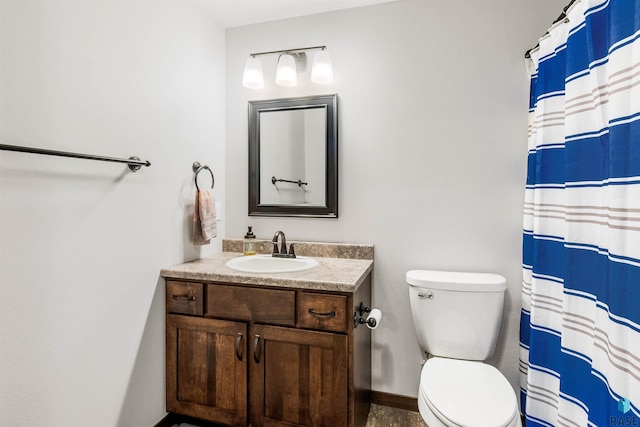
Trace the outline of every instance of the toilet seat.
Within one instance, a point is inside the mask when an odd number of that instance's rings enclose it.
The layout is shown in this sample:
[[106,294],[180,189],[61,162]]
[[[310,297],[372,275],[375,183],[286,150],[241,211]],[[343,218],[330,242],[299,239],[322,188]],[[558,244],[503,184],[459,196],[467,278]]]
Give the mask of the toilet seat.
[[514,418],[518,417],[518,405],[514,390],[504,376],[494,367],[481,362],[434,357],[428,360],[423,367],[421,374],[420,389],[420,394],[430,408],[443,424],[451,426],[468,426],[505,427],[513,424]]

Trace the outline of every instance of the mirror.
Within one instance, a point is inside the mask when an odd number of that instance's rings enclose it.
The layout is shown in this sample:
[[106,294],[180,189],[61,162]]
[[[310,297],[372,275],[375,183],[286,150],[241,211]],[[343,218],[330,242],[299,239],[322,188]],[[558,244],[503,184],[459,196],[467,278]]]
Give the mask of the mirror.
[[257,101],[249,101],[249,215],[260,216],[296,216],[337,218],[338,214],[337,205],[338,176],[337,169],[337,95],[330,95]]

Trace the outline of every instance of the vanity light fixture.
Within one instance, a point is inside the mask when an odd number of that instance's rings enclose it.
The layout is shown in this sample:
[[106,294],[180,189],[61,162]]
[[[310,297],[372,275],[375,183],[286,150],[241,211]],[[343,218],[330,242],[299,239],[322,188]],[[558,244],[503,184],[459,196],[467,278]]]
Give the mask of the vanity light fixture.
[[278,85],[283,86],[295,86],[297,83],[297,75],[296,62],[293,56],[289,54],[283,54],[279,56],[275,80]]
[[317,84],[325,84],[329,83],[333,81],[333,73],[332,62],[329,54],[326,49],[316,53],[315,55],[311,72],[311,81]]
[[331,59],[326,46],[311,47],[255,53],[251,53],[245,64],[243,79],[243,86],[252,89],[260,89],[264,87],[264,80],[261,63],[257,57],[258,56],[279,54],[276,76],[276,84],[283,86],[295,86],[297,83],[297,73],[305,70],[307,62],[307,51],[318,50],[320,51],[315,53],[311,73],[311,82],[318,84],[327,84],[333,82],[333,72]]
[[243,86],[253,89],[260,89],[264,87],[264,82],[262,68],[260,61],[254,57],[250,57],[247,61],[245,65],[243,76]]

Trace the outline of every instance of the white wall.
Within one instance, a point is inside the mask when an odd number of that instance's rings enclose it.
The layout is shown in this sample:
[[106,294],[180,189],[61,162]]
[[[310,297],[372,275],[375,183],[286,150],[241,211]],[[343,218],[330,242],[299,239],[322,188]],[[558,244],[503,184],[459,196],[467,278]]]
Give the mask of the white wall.
[[[160,268],[221,250],[220,239],[200,250],[190,243],[190,218],[194,192],[192,162],[208,163],[216,174],[215,197],[225,200],[224,31],[207,15],[187,2],[83,2],[71,1],[41,2],[1,0],[0,7],[0,143],[123,157],[137,155],[153,164],[133,174],[123,165],[0,151],[0,426],[150,426],[164,416],[164,283],[159,277]],[[209,177],[202,176],[199,185],[209,185]]]
[[[518,387],[518,330],[520,303],[522,206],[526,164],[528,83],[523,55],[547,29],[567,1],[537,1],[403,0],[391,3],[230,29],[227,33],[227,151],[227,236],[239,238],[250,224],[259,238],[270,238],[276,230],[284,230],[289,239],[365,243],[375,243],[374,303],[384,311],[383,322],[373,335],[373,384],[375,390],[416,397],[421,357],[412,323],[405,274],[407,270],[421,268],[497,272],[509,279],[503,329],[496,355],[490,360]],[[318,219],[247,217],[247,100],[329,93],[339,94],[339,219]],[[326,87],[303,83],[294,88],[277,87],[274,82],[276,56],[262,57],[266,88],[258,92],[241,87],[241,73],[249,53],[327,44],[333,60],[335,81]],[[308,74],[298,78],[308,82]]]

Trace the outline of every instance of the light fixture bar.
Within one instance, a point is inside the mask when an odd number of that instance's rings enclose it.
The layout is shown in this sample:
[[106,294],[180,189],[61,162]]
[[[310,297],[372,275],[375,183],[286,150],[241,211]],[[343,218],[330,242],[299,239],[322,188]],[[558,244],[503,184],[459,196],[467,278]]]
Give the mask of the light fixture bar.
[[326,46],[313,46],[315,47],[310,47],[291,49],[271,51],[265,52],[251,53],[250,56],[253,57],[266,55],[281,54],[288,54],[301,52],[313,50],[326,50]]
[[297,83],[297,74],[306,71],[307,61],[307,56],[306,51],[317,50],[321,51],[315,53],[311,73],[311,82],[318,84],[327,84],[333,82],[333,69],[330,56],[326,46],[317,46],[251,53],[245,64],[243,75],[243,86],[250,89],[262,89],[264,86],[264,80],[261,63],[257,57],[267,55],[279,55],[276,73],[276,84],[283,86],[295,86]]

